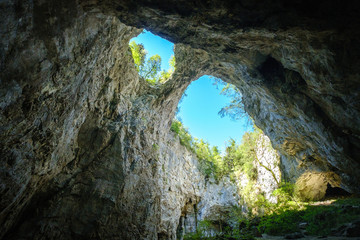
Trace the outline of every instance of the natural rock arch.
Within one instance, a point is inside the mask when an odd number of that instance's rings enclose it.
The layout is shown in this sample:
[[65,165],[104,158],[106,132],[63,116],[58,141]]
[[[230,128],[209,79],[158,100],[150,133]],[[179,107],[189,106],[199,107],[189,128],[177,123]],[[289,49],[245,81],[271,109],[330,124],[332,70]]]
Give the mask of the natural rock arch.
[[[165,1],[91,1],[45,1],[10,1],[1,2],[0,42],[1,50],[1,156],[1,238],[41,238],[45,236],[51,239],[89,238],[110,239],[139,239],[174,238],[177,224],[175,217],[190,198],[196,201],[197,189],[181,187],[174,193],[164,191],[162,187],[167,185],[160,164],[182,161],[186,155],[169,133],[169,127],[178,101],[189,83],[204,74],[213,75],[236,85],[243,93],[245,107],[256,123],[271,139],[274,146],[282,155],[283,169],[288,178],[297,178],[304,170],[334,172],[341,180],[340,186],[349,192],[359,192],[359,149],[360,145],[359,80],[359,8],[357,1],[292,1],[275,1],[269,6],[266,1],[237,1],[231,2],[209,1]],[[144,27],[178,44],[176,48],[177,68],[172,79],[159,89],[148,86],[140,80],[133,66],[128,46],[128,40]],[[177,202],[163,203],[172,194],[180,198]],[[184,186],[197,177],[194,173],[184,182]],[[175,165],[169,164],[169,171],[179,172]],[[180,184],[177,179],[172,179],[172,184]]]

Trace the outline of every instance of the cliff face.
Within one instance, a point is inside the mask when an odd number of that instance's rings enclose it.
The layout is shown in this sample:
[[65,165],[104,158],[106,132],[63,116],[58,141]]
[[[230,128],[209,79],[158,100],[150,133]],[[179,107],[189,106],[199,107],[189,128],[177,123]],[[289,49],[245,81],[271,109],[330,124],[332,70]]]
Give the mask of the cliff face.
[[[222,225],[233,225],[235,220],[230,217],[235,208],[241,208],[240,203],[240,197],[237,185],[233,182],[227,176],[217,181],[213,178],[207,179],[203,184],[203,188],[199,195],[199,201],[195,204],[191,206],[187,206],[180,219],[177,231],[177,239],[183,239],[184,234],[189,233],[194,233],[198,231],[203,231],[204,234],[208,236],[213,236],[220,231]],[[211,226],[204,228],[204,222],[211,223]]]
[[281,174],[279,166],[280,164],[279,153],[271,147],[271,143],[269,138],[263,134],[262,134],[257,142],[257,146],[256,151],[257,160],[255,164],[257,171],[257,175],[256,184],[260,189],[266,199],[273,203],[277,201],[276,197],[272,195],[273,191],[278,188],[281,182]]
[[[360,173],[359,162],[360,135],[359,96],[359,7],[357,1],[294,1],[276,1],[269,7],[266,1],[205,2],[169,1],[60,1],[17,1],[5,0],[0,3],[0,123],[1,158],[0,173],[0,210],[1,238],[12,239],[26,238],[37,239],[162,239],[175,238],[175,230],[184,206],[198,201],[198,189],[192,187],[199,177],[195,169],[190,168],[191,157],[184,152],[168,131],[178,102],[189,83],[204,74],[211,74],[236,85],[242,92],[245,107],[256,123],[270,138],[275,148],[280,151],[285,177],[293,179],[310,170],[332,172],[340,186],[350,192],[359,192]],[[178,44],[175,50],[177,65],[172,78],[160,88],[150,87],[137,76],[128,46],[129,39],[137,35],[144,27]]]

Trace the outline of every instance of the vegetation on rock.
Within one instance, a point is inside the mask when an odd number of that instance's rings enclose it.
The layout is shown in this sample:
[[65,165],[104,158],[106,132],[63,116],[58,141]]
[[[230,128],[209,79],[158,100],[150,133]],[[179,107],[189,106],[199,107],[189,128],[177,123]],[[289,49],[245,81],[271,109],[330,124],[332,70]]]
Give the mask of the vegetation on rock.
[[147,52],[143,44],[138,44],[134,41],[131,41],[129,44],[134,61],[136,69],[141,77],[145,80],[152,85],[158,85],[159,83],[163,83],[167,81],[175,70],[175,64],[176,64],[174,54],[170,59],[169,63],[171,68],[167,71],[163,70],[161,72],[161,58],[158,54],[154,55],[147,59]]
[[[349,204],[359,205],[359,200],[343,200],[340,204],[336,202],[330,205],[322,205],[318,206],[312,203],[306,202],[297,195],[295,184],[287,182],[282,182],[270,168],[259,161],[257,154],[258,148],[273,148],[261,138],[262,131],[255,126],[254,131],[245,133],[240,144],[230,138],[224,156],[220,155],[217,147],[212,147],[202,139],[194,139],[179,120],[174,120],[170,129],[179,136],[180,143],[196,154],[199,160],[201,172],[207,177],[214,177],[217,181],[226,176],[237,182],[244,175],[247,180],[246,186],[238,188],[242,199],[242,204],[247,209],[245,213],[242,207],[236,207],[226,216],[227,222],[203,220],[199,222],[196,232],[186,234],[185,239],[201,239],[205,240],[218,239],[254,239],[254,236],[263,233],[274,235],[282,235],[304,231],[310,235],[329,235],[334,227],[338,227],[343,224],[357,219],[360,213],[358,207],[353,208]],[[236,120],[240,115],[245,113],[242,105],[240,92],[233,85],[225,84],[221,93],[229,96],[233,99],[230,104],[222,109],[219,114],[223,116],[227,115]],[[270,202],[261,191],[255,190],[258,174],[256,165],[264,167],[271,175],[279,187],[271,194],[276,198],[276,202]]]
[[244,135],[241,144],[237,144],[234,139],[230,139],[226,148],[224,157],[221,156],[217,146],[211,147],[208,142],[207,142],[202,139],[193,138],[180,121],[175,119],[172,123],[171,130],[179,136],[180,142],[183,145],[191,151],[195,153],[199,161],[201,171],[207,178],[212,177],[218,180],[225,176],[229,176],[234,181],[236,177],[234,173],[240,171],[244,173],[251,179],[256,179],[257,173],[254,164],[256,160],[255,151],[256,143],[261,133],[261,129],[255,128],[255,132],[245,133]]

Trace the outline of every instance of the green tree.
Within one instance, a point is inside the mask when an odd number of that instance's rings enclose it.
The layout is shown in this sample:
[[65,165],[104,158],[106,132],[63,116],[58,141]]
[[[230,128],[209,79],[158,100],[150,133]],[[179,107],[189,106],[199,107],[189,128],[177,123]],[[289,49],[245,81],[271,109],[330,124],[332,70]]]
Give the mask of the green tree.
[[194,149],[200,163],[200,169],[207,178],[208,178],[212,175],[216,174],[216,168],[214,163],[212,159],[213,154],[212,153],[209,144],[202,139],[195,139],[194,144]]
[[230,139],[229,141],[230,145],[226,147],[225,152],[226,155],[224,156],[223,161],[223,168],[226,174],[227,174],[233,171],[234,169],[234,164],[238,156],[237,155],[237,147],[236,143],[234,139]]
[[172,131],[178,135],[180,140],[180,143],[188,149],[188,150],[193,151],[194,151],[193,146],[193,139],[189,132],[188,131],[179,120],[175,119],[174,119],[171,125],[171,131]]
[[168,71],[163,70],[163,71],[160,72],[160,75],[159,82],[162,83],[166,82],[171,76],[175,70],[175,63],[176,65],[175,57],[173,54],[170,58],[169,63],[170,67]]
[[256,144],[259,137],[260,131],[258,128],[255,128],[254,132],[249,133],[249,132],[245,133],[243,136],[242,140],[242,144],[240,145],[238,150],[241,157],[236,159],[237,160],[236,165],[247,175],[249,179],[254,179],[254,181],[257,177],[257,170],[254,164],[257,158],[256,153]]
[[161,71],[161,57],[157,54],[152,56],[146,61],[147,56],[147,52],[142,44],[138,44],[134,41],[131,41],[129,44],[134,61],[136,69],[141,77],[150,83],[150,84],[155,85],[159,83],[163,83],[169,79],[172,74],[175,70],[175,58],[176,57],[172,56],[169,61],[170,67],[169,71]]
[[156,54],[156,55],[150,57],[143,66],[143,67],[140,68],[140,76],[141,76],[148,81],[153,84],[156,84],[159,80],[159,79],[158,75],[161,69],[161,58],[160,56]]
[[231,99],[230,103],[219,111],[220,116],[224,117],[226,115],[233,119],[234,120],[239,120],[244,117],[246,113],[242,100],[242,95],[240,92],[234,85],[230,84],[226,84],[223,88],[220,94],[230,97]]
[[238,88],[237,87],[233,85],[228,83],[224,83],[221,79],[214,77],[212,77],[213,83],[215,85],[218,87],[222,88],[220,94],[228,97],[231,99],[230,103],[219,111],[219,115],[222,117],[227,116],[234,120],[239,120],[245,116],[247,114],[244,107],[242,100],[242,95]]
[[215,174],[217,179],[221,179],[225,174],[223,160],[222,156],[220,155],[220,151],[219,151],[217,146],[213,146],[211,152],[211,160],[213,163],[215,167]]
[[131,41],[129,45],[131,50],[132,55],[134,60],[135,66],[138,72],[140,72],[141,68],[144,66],[147,53],[143,45],[144,44],[136,44],[136,42],[135,41]]

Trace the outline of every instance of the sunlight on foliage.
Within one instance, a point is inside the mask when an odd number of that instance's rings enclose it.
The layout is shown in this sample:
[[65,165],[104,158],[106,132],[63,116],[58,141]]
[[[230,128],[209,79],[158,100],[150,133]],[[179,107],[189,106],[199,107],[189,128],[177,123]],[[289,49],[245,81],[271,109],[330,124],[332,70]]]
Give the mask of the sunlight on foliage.
[[[282,235],[301,231],[300,223],[304,224],[308,235],[329,235],[333,229],[357,219],[360,214],[360,199],[348,199],[340,200],[330,205],[314,205],[309,202],[303,202],[295,195],[295,184],[283,180],[273,171],[272,167],[280,163],[275,161],[272,165],[265,165],[258,159],[259,149],[273,150],[271,144],[264,142],[262,131],[255,126],[254,131],[245,133],[240,144],[231,138],[222,157],[217,147],[212,147],[202,139],[194,139],[180,121],[174,120],[170,129],[179,136],[180,143],[196,154],[199,161],[199,169],[206,179],[213,177],[214,179],[219,181],[225,176],[238,183],[245,179],[246,184],[239,184],[239,194],[241,198],[241,206],[235,207],[225,216],[226,222],[204,220],[199,222],[198,229],[196,233],[187,233],[184,239],[253,239],[255,235],[263,233],[274,235]],[[222,83],[222,94],[233,97],[230,105],[222,109],[219,114],[229,116],[236,120],[244,111],[240,92],[231,85]],[[268,171],[278,187],[271,193],[276,201],[270,202],[265,196],[258,184],[258,166]]]
[[171,68],[167,71],[163,70],[161,72],[161,61],[162,61],[161,57],[157,54],[147,59],[147,52],[145,49],[143,44],[138,44],[134,41],[131,41],[129,44],[134,61],[136,69],[141,77],[149,83],[154,86],[167,81],[171,76],[175,70],[176,61],[175,60],[175,55],[171,56],[169,63]]
[[144,44],[136,44],[136,42],[135,41],[131,41],[129,45],[131,50],[134,61],[136,68],[137,71],[140,72],[140,67],[142,67],[144,65],[147,52],[146,51],[143,45]]
[[[197,232],[193,233],[187,233],[184,239],[197,239],[201,240],[224,239],[254,239],[254,235],[262,233],[273,235],[282,235],[290,233],[299,232],[299,223],[306,223],[306,231],[311,235],[326,235],[330,233],[334,227],[338,227],[345,223],[356,220],[360,214],[360,208],[356,207],[349,211],[342,206],[351,205],[360,206],[360,199],[341,200],[330,205],[324,206],[317,206],[307,202],[301,202],[295,195],[295,185],[288,182],[280,182],[277,189],[272,194],[277,200],[274,204],[265,198],[264,194],[256,190],[257,172],[255,165],[257,158],[255,149],[262,133],[261,130],[255,127],[255,131],[244,135],[241,144],[237,144],[233,139],[230,139],[224,156],[221,156],[216,146],[212,147],[205,141],[201,139],[194,139],[180,121],[174,120],[171,126],[171,130],[179,137],[181,144],[196,154],[199,161],[199,169],[206,178],[214,177],[217,181],[226,176],[230,176],[233,180],[238,181],[240,175],[245,175],[248,181],[245,187],[239,190],[243,202],[240,207],[234,206],[232,211],[230,211],[226,217],[227,222],[217,222],[212,222],[208,220],[200,221]],[[278,183],[281,179],[275,179]],[[230,226],[227,221],[232,223]]]
[[[351,211],[347,211],[343,206],[352,206],[354,199],[350,198],[348,199],[338,200],[328,205],[313,205],[309,203],[300,202],[296,203],[290,201],[282,207],[277,208],[273,213],[263,216],[258,227],[260,231],[268,234],[277,235],[296,232],[299,232],[299,224],[303,222],[307,223],[306,230],[309,235],[327,235],[331,233],[331,230],[340,226],[345,223],[357,220],[360,213],[360,207],[353,207]],[[355,200],[360,201],[357,197]],[[359,202],[358,204],[355,206],[359,206]]]
[[241,93],[236,86],[233,85],[228,83],[225,83],[220,79],[212,77],[215,86],[223,88],[222,89],[220,93],[220,94],[228,97],[231,99],[230,103],[219,111],[219,115],[222,117],[227,116],[236,121],[241,119],[245,116],[247,115],[242,100],[242,95]]
[[180,143],[196,154],[199,161],[200,169],[206,178],[214,177],[216,181],[219,180],[225,176],[229,176],[234,182],[236,177],[234,172],[239,171],[243,172],[251,179],[256,179],[257,175],[257,171],[254,165],[255,159],[255,152],[256,142],[260,135],[261,131],[257,129],[253,132],[244,134],[241,145],[237,144],[234,139],[230,139],[226,148],[224,157],[222,157],[217,146],[210,147],[209,143],[201,139],[195,139],[190,135],[188,131],[179,120],[173,120],[171,127],[171,130],[179,136]]

